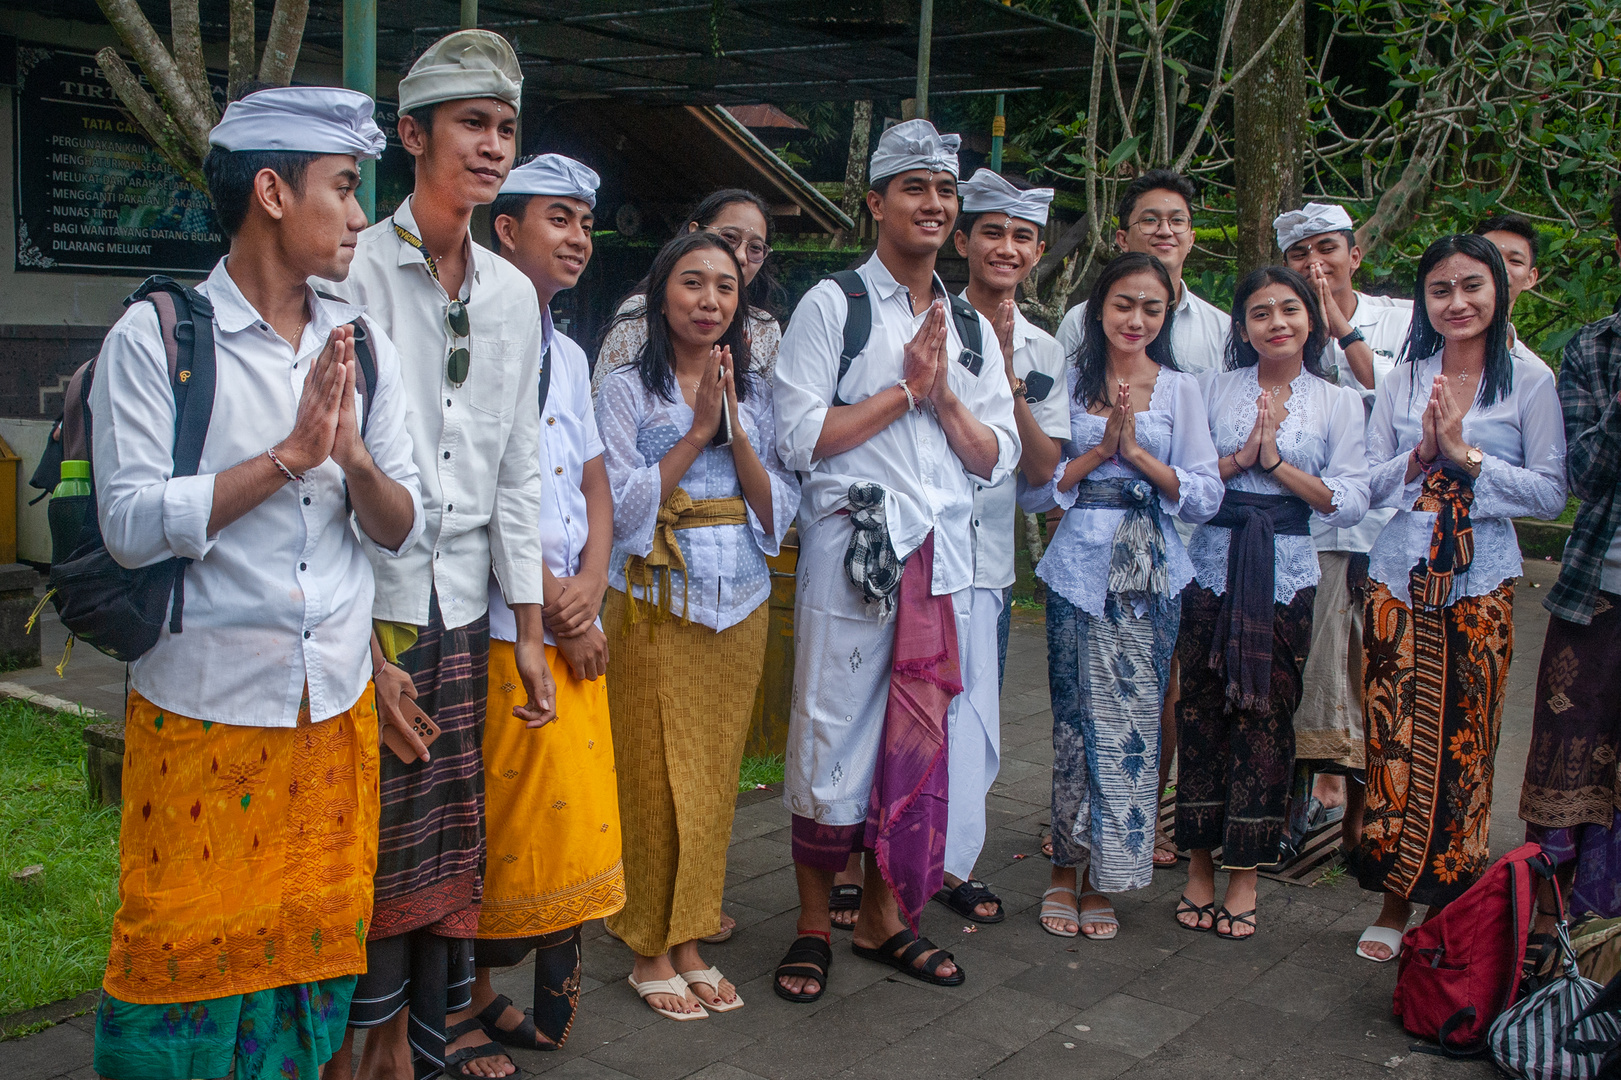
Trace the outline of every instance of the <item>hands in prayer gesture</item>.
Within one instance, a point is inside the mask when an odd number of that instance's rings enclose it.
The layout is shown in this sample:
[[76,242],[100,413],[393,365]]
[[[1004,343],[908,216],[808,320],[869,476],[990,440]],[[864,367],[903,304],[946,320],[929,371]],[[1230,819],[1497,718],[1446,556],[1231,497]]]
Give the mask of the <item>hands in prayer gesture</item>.
[[1263,390],[1257,399],[1257,415],[1253,426],[1243,445],[1231,456],[1241,470],[1247,470],[1256,466],[1260,457],[1265,431],[1271,412],[1271,392]]
[[931,306],[916,334],[906,345],[903,355],[903,381],[918,400],[941,401],[940,393],[950,394],[945,375],[945,349],[947,336],[945,303],[937,300]]
[[700,451],[713,439],[720,428],[722,409],[726,408],[732,422],[732,431],[737,431],[736,399],[732,367],[733,363],[729,347],[716,345],[711,350],[710,357],[715,375],[706,374],[697,384],[693,405],[694,419],[688,434]]
[[1462,421],[1471,404],[1470,397],[1460,388],[1455,390],[1446,376],[1438,374],[1432,383],[1431,394],[1422,416],[1422,436],[1418,451],[1419,459],[1427,465],[1443,454],[1454,463],[1463,463],[1470,449],[1462,434]]
[[360,425],[354,401],[358,369],[353,342],[353,325],[343,325],[333,329],[326,346],[308,369],[298,404],[293,431],[275,448],[277,456],[290,472],[301,476],[331,458],[347,471],[366,462],[369,456],[360,435]]

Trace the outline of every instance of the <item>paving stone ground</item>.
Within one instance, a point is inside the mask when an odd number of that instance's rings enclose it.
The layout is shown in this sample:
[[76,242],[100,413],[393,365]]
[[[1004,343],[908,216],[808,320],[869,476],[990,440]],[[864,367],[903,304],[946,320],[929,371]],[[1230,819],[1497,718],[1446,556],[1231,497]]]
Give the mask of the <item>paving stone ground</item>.
[[[1038,614],[1016,614],[1003,701],[1003,766],[990,800],[990,831],[978,871],[1005,899],[1007,921],[964,934],[964,921],[936,903],[923,915],[924,932],[954,953],[969,977],[959,989],[930,987],[848,953],[848,933],[837,932],[828,993],[813,1005],[790,1005],[772,994],[770,973],[794,934],[795,896],[787,813],[772,792],[740,798],[727,877],[726,908],[740,924],[731,942],[706,948],[704,956],[738,983],[746,1008],[698,1022],[675,1023],[648,1011],[626,983],[631,954],[593,923],[587,928],[582,1002],[568,1046],[552,1054],[515,1053],[522,1070],[554,1080],[801,1080],[896,1080],[985,1077],[997,1080],[1195,1080],[1254,1077],[1264,1080],[1484,1080],[1496,1071],[1481,1061],[1456,1062],[1413,1051],[1414,1041],[1388,1015],[1396,968],[1355,958],[1354,941],[1379,910],[1377,900],[1346,878],[1308,888],[1261,881],[1259,935],[1243,943],[1180,930],[1172,917],[1187,865],[1156,872],[1151,888],[1115,899],[1123,928],[1111,943],[1059,939],[1043,932],[1036,916],[1049,873],[1038,840],[1047,818],[1052,754],[1043,626]],[[1516,652],[1509,680],[1494,802],[1493,855],[1517,846],[1524,833],[1515,813],[1528,740],[1535,677],[1547,616],[1539,601],[1556,576],[1556,564],[1529,563],[1515,602]],[[28,1038],[0,1044],[0,1074],[11,1080],[90,1079],[91,1017],[82,1016]],[[530,1001],[533,969],[527,965],[499,975],[496,987],[521,1004]],[[97,667],[81,677],[103,695],[113,680]],[[72,685],[49,684],[22,676],[48,692],[73,699]]]

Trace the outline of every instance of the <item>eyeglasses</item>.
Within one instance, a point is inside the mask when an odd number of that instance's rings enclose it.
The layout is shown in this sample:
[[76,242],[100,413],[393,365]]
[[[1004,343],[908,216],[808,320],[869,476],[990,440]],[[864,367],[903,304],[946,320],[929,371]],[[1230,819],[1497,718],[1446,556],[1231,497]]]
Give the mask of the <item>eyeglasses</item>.
[[1173,214],[1165,218],[1153,213],[1148,213],[1132,223],[1143,235],[1153,235],[1159,232],[1162,224],[1168,226],[1172,235],[1183,235],[1189,232],[1192,220],[1184,214]]
[[[467,379],[470,369],[470,349],[464,346],[452,349],[447,359],[447,377],[453,387],[460,387]],[[470,320],[466,305],[458,299],[450,302],[445,317],[447,329],[454,338],[470,338]]]
[[745,240],[746,234],[741,230],[733,227],[719,228],[706,227],[706,231],[714,233],[722,238],[734,251],[743,250],[749,263],[756,264],[762,263],[773,252],[771,246],[756,237]]

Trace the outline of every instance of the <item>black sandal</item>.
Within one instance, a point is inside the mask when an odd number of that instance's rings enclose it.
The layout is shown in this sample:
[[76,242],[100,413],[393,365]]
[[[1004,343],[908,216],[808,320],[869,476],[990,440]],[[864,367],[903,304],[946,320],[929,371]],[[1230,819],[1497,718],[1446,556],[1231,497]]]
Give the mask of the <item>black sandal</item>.
[[[863,899],[863,886],[851,884],[833,885],[830,892],[829,912],[852,911],[859,912]],[[835,928],[849,930],[853,928],[856,920],[852,919],[850,923],[845,924],[833,919],[832,924]]]
[[[1215,904],[1214,900],[1204,905],[1195,905],[1185,894],[1180,897],[1177,908],[1174,913],[1175,920],[1178,926],[1188,931],[1202,933],[1211,931],[1214,927],[1215,915]],[[1181,914],[1195,914],[1197,920],[1191,926],[1180,919]],[[1206,926],[1200,924],[1204,915],[1212,915],[1212,925]]]
[[[965,972],[959,967],[953,975],[943,976],[936,974],[942,965],[955,959],[952,954],[941,949],[928,939],[917,935],[909,929],[903,929],[876,949],[863,947],[852,943],[852,952],[859,957],[890,966],[918,980],[935,985],[951,987],[961,985],[965,980]],[[913,962],[933,950],[933,957],[926,967],[916,967]]]
[[[1219,928],[1215,931],[1218,937],[1228,940],[1241,941],[1248,940],[1255,936],[1254,930],[1258,929],[1255,921],[1256,909],[1251,909],[1245,913],[1233,914],[1224,906],[1216,911],[1212,926],[1224,919],[1228,921],[1228,932],[1222,932]],[[1248,935],[1237,935],[1231,932],[1234,924],[1248,924],[1252,929],[1252,933]]]
[[517,1027],[509,1030],[498,1027],[498,1020],[507,1008],[516,1008],[513,1002],[504,995],[498,995],[477,1017],[487,1035],[503,1045],[515,1048],[543,1052],[558,1050],[560,1046],[539,1032],[533,1021],[533,1009],[523,1009],[523,1020]]
[[[985,924],[1001,923],[1006,917],[1001,898],[995,894],[981,881],[969,879],[954,888],[943,887],[935,893],[933,899],[944,904],[961,916],[974,922]],[[976,911],[977,905],[994,903],[997,909],[995,915],[987,917],[979,915]]]
[[[804,935],[795,939],[775,970],[773,988],[778,996],[792,1003],[810,1003],[818,1000],[826,992],[832,956],[831,944],[818,935]],[[779,980],[786,977],[814,979],[820,988],[813,993],[788,991]]]
[[476,1017],[448,1027],[445,1036],[447,1051],[442,1075],[460,1080],[487,1080],[479,1075],[465,1071],[465,1066],[473,1060],[489,1057],[499,1057],[507,1059],[516,1070],[510,1077],[522,1076],[515,1063],[501,1046],[494,1042],[467,1047],[452,1052],[447,1049],[450,1043],[475,1030],[482,1030],[483,1026]]

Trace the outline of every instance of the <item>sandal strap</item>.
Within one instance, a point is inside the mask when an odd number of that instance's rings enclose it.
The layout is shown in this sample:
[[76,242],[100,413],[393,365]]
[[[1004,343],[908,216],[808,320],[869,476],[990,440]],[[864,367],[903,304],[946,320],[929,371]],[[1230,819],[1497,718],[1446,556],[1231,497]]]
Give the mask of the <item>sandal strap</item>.
[[490,1026],[498,1026],[498,1021],[508,1007],[514,1007],[512,1001],[504,995],[497,995],[488,1006],[477,1014],[477,1021]]
[[444,1068],[447,1073],[454,1070],[454,1074],[461,1076],[469,1075],[460,1067],[473,1060],[489,1057],[500,1057],[511,1061],[511,1057],[503,1047],[494,1042],[488,1042],[482,1045],[467,1047],[446,1054]]
[[824,978],[832,960],[832,950],[830,944],[817,936],[806,935],[795,939],[779,964],[777,970],[780,975],[785,967],[794,966],[817,965],[820,969],[820,976]]
[[448,1025],[445,1032],[445,1043],[450,1043],[475,1030],[482,1030],[482,1024],[479,1018],[474,1017],[452,1025]]
[[1207,913],[1215,913],[1215,900],[1203,905],[1197,905],[1184,895],[1179,898],[1179,905],[1175,914],[1195,913],[1201,916]]
[[1255,917],[1258,909],[1250,909],[1249,911],[1237,914],[1232,913],[1223,906],[1216,913],[1216,920],[1227,919],[1230,924],[1243,923],[1256,928]]

